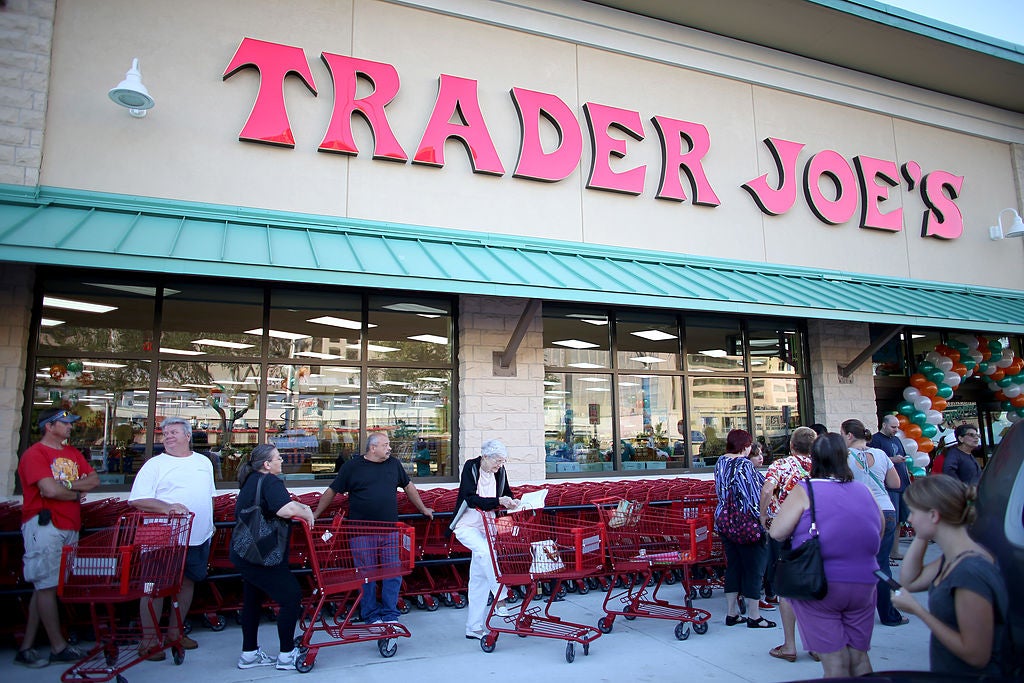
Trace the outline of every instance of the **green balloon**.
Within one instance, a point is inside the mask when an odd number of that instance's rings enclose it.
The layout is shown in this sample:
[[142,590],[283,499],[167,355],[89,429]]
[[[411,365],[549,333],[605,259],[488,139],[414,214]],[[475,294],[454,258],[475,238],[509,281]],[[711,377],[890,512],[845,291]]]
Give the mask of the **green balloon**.
[[952,388],[948,385],[944,384],[938,384],[938,391],[937,395],[944,399],[948,399],[952,397],[954,392]]
[[993,355],[1002,351],[1002,343],[996,340],[988,342],[988,349]]
[[898,404],[897,408],[897,412],[906,416],[909,417],[915,413],[916,409],[912,403],[908,401],[903,401]]
[[1015,407],[1013,405],[1010,401],[1006,400],[1000,402],[1000,409],[1005,412],[1013,411]]
[[935,365],[929,361],[925,360],[918,365],[917,369],[921,374],[928,375],[929,372],[935,369]]
[[1004,388],[1009,386],[1014,383],[1013,377],[1009,376],[1005,376],[996,382],[999,387]]
[[969,356],[962,356],[960,361],[969,371],[973,369],[977,364],[975,360]]
[[938,368],[936,368],[927,374],[928,379],[938,385],[944,380],[945,376],[945,372]]
[[921,411],[915,411],[909,418],[911,422],[918,425],[923,427],[927,422],[927,417],[925,413]]
[[938,430],[936,426],[930,423],[921,426],[922,436],[930,439],[936,436]]
[[987,372],[989,368],[989,361],[982,361],[977,364],[977,369],[979,374],[983,375],[987,375]]

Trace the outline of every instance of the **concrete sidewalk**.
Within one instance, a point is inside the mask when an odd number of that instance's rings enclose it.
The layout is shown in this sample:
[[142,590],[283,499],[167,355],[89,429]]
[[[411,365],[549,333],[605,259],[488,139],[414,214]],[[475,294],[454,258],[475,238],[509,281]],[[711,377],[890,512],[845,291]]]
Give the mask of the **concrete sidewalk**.
[[[122,674],[130,683],[164,683],[171,677],[225,683],[289,679],[308,681],[358,680],[363,683],[423,680],[475,681],[493,678],[528,677],[532,680],[556,682],[711,680],[722,683],[745,682],[769,683],[822,677],[822,668],[801,651],[796,664],[769,657],[768,650],[783,641],[781,628],[759,630],[724,625],[725,597],[719,589],[708,599],[697,599],[693,605],[711,612],[708,632],[679,642],[673,632],[677,622],[645,618],[630,621],[617,617],[612,631],[592,642],[588,657],[577,644],[575,663],[565,662],[565,641],[501,634],[492,653],[483,653],[478,642],[464,639],[465,611],[441,606],[435,613],[414,609],[402,619],[413,635],[399,640],[397,654],[388,660],[380,656],[374,641],[321,649],[312,672],[304,675],[267,668],[240,670],[235,667],[241,644],[241,631],[230,617],[224,631],[214,632],[198,625],[191,634],[200,644],[199,649],[187,652],[184,664],[175,667],[170,657],[159,663],[142,662]],[[904,626],[886,627],[876,623],[870,655],[874,670],[928,670],[928,629],[916,618]],[[571,593],[552,608],[552,614],[567,620],[594,626],[603,615],[603,592],[593,591],[585,595]],[[0,678],[7,683],[58,681],[63,669],[56,664],[34,671],[13,664],[14,650],[0,651]],[[261,643],[268,652],[276,654],[276,626],[267,621],[260,628]],[[682,586],[667,586],[660,597],[682,604]],[[779,622],[777,610],[764,615]]]

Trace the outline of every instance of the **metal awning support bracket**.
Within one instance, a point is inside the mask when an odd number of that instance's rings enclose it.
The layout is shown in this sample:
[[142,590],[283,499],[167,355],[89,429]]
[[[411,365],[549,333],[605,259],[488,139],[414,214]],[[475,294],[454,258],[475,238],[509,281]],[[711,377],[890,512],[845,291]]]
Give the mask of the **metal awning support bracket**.
[[507,345],[503,352],[494,351],[494,376],[516,376],[515,361],[516,353],[532,322],[540,310],[542,301],[538,299],[530,299],[527,304]]
[[879,349],[890,341],[893,337],[905,328],[901,325],[891,327],[887,330],[845,366],[838,366],[838,370],[840,378],[850,378],[855,371],[865,362],[871,358]]

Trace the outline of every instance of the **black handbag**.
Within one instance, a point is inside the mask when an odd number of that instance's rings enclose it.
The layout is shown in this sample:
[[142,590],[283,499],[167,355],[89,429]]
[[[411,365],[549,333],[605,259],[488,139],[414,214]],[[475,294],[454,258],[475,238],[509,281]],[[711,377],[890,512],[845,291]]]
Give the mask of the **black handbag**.
[[236,555],[247,562],[260,566],[275,566],[284,562],[288,546],[289,530],[289,521],[276,517],[268,519],[264,516],[261,506],[261,490],[263,479],[267,474],[261,474],[258,481],[253,505],[236,511],[236,524],[232,534],[231,547]]
[[777,561],[774,587],[778,595],[793,599],[810,600],[822,600],[827,594],[828,588],[824,568],[820,540],[816,523],[812,483],[807,479],[807,490],[810,501],[811,537],[796,549],[792,548],[792,538],[786,540],[782,547]]

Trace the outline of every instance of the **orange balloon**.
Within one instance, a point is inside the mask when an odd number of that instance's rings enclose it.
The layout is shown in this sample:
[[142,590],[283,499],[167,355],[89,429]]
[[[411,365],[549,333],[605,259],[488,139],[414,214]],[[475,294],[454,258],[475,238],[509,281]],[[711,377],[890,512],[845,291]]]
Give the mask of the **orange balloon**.
[[999,401],[1003,401],[1008,400],[1008,397],[1004,394],[1002,390],[997,390],[993,395],[995,399]]
[[920,390],[923,386],[930,381],[921,373],[913,373],[909,379],[910,385]]
[[924,386],[919,388],[921,394],[930,398],[933,398],[937,396],[938,392],[937,386],[934,382],[928,381]]
[[961,354],[955,349],[951,349],[946,353],[944,354],[956,363],[960,360]]
[[1012,399],[1010,399],[1010,403],[1015,407],[1019,408],[1024,406],[1024,394],[1020,394]]
[[1010,368],[1013,370],[1007,374],[1011,375],[1016,375],[1020,374],[1023,369],[1024,371],[1024,358],[1020,357],[1016,357],[1011,364]]
[[917,439],[918,446],[918,450],[922,452],[928,453],[932,451],[935,447],[931,440],[925,438]]
[[932,399],[932,405],[931,409],[942,412],[947,408],[947,403],[946,399],[937,396]]
[[920,426],[912,423],[907,425],[903,430],[907,437],[911,438],[916,440],[922,437],[922,430]]
[[1001,369],[998,369],[989,376],[990,381],[997,382],[1005,377],[1005,371]]
[[984,361],[988,361],[992,357],[992,353],[986,348],[982,353],[982,360]]
[[961,363],[955,363],[952,369],[953,372],[955,372],[962,377],[966,375],[968,371],[966,366]]

